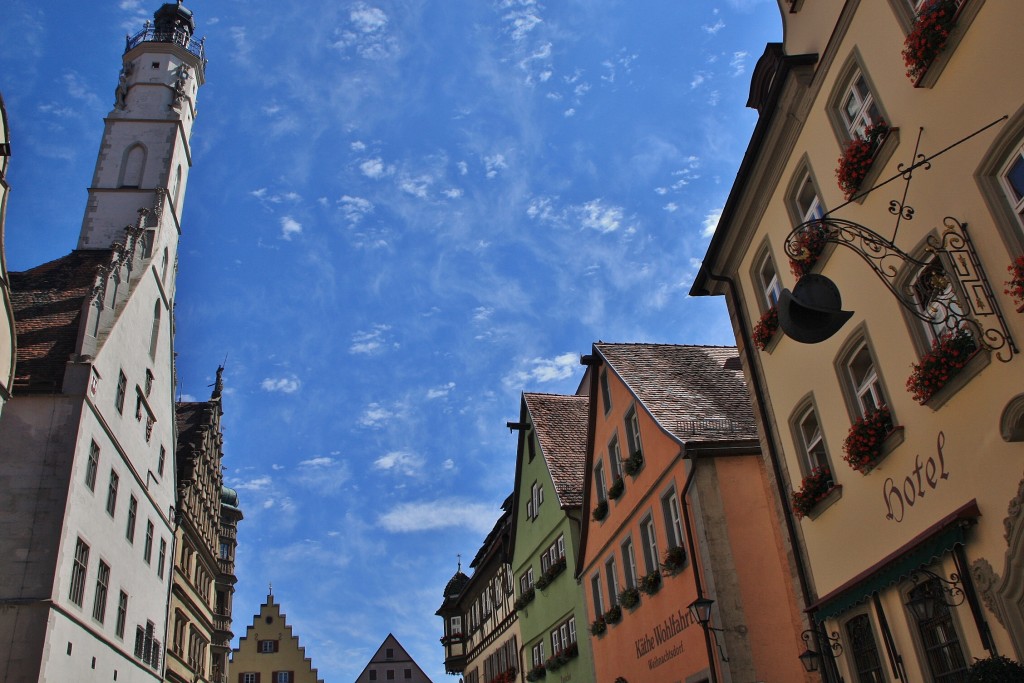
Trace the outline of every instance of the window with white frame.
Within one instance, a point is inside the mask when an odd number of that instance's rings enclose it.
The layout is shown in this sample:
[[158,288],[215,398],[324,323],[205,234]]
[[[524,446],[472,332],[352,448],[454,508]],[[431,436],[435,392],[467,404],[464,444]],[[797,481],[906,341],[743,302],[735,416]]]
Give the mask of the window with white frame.
[[794,423],[797,443],[802,457],[802,462],[807,474],[820,467],[831,469],[824,439],[816,411],[813,403],[809,403],[800,410]]
[[649,515],[643,519],[640,525],[643,555],[647,574],[651,574],[659,569],[659,556],[657,542],[655,525],[652,516]]
[[781,295],[782,288],[773,259],[769,250],[765,248],[757,263],[756,277],[760,295],[759,305],[762,310],[767,310],[776,306]]
[[637,453],[642,453],[642,446],[638,415],[635,406],[626,413],[625,421],[627,436],[627,442],[630,457]]
[[605,565],[605,570],[608,594],[608,603],[612,608],[618,604],[618,598],[619,588],[615,560],[614,556],[607,559]]
[[105,620],[105,613],[107,601],[108,588],[110,579],[110,567],[104,561],[100,560],[98,567],[97,577],[94,596],[94,602],[92,615],[95,620],[102,624]]
[[258,683],[258,674],[251,672],[241,673],[241,679],[242,683]]
[[637,572],[634,547],[631,536],[627,536],[621,546],[621,552],[624,569],[624,576],[626,588],[637,588]]
[[661,501],[662,508],[668,541],[670,547],[682,547],[683,543],[683,533],[680,510],[680,504],[674,488],[673,487],[662,496]]
[[875,98],[861,69],[856,67],[847,81],[848,85],[842,98],[838,112],[846,130],[847,139],[858,138],[866,138],[866,130],[883,120]]
[[603,615],[605,611],[603,599],[600,572],[595,572],[591,578],[591,587],[594,613],[597,617]]
[[865,339],[856,344],[844,363],[844,369],[849,387],[856,401],[857,408],[860,416],[867,416],[887,403],[872,352]]
[[594,483],[596,496],[599,502],[604,502],[607,498],[607,489],[603,462],[598,462],[594,469]]
[[617,435],[616,433],[609,442],[608,448],[609,464],[613,482],[622,478],[621,459],[621,452]]
[[69,598],[75,605],[82,606],[84,596],[85,584],[90,548],[80,537],[76,543],[75,554],[73,562]]
[[532,662],[534,667],[541,666],[544,662],[544,644],[542,639],[531,647],[531,652]]
[[823,218],[825,211],[824,206],[810,170],[806,167],[801,173],[793,194],[792,199],[799,224]]
[[1024,228],[1024,146],[1020,146],[1015,151],[1000,173],[1000,179],[1003,190],[1021,227]]
[[259,653],[264,654],[270,654],[278,651],[278,641],[270,639],[258,641],[259,649]]

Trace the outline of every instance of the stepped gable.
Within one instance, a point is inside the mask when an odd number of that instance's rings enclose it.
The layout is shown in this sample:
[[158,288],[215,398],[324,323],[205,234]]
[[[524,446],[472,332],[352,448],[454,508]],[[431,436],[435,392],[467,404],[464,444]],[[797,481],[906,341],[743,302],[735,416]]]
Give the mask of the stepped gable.
[[736,347],[653,344],[616,344],[597,342],[595,348],[665,430],[684,442],[718,441],[724,439],[756,439],[757,432],[739,357]]
[[86,299],[92,296],[100,270],[111,262],[112,250],[76,250],[65,256],[23,272],[11,272],[10,276],[17,342],[16,391],[57,393],[61,392],[67,361],[76,351],[83,307]]
[[524,393],[524,397],[559,500],[560,508],[581,507],[583,500],[583,490],[587,440],[587,428],[589,416],[589,398],[585,396]]

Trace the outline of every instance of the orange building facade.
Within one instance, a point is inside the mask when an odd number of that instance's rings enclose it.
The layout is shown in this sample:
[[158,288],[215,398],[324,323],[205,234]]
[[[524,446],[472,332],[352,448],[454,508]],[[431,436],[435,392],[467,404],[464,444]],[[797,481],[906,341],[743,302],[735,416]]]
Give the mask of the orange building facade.
[[[804,645],[799,636],[804,626],[795,601],[785,542],[771,508],[770,490],[735,348],[598,343],[584,360],[589,365],[581,391],[590,391],[590,413],[584,508],[590,519],[582,534],[578,578],[585,594],[596,680],[636,682],[799,681],[810,680],[797,659]],[[710,600],[710,619],[703,624],[690,607],[699,599]]]

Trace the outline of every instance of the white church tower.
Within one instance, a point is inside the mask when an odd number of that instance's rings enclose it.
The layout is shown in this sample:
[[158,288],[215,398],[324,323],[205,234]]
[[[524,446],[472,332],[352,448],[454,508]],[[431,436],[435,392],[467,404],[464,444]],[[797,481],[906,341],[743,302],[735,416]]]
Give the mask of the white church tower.
[[[180,217],[191,158],[189,141],[206,62],[202,42],[195,41],[193,14],[179,2],[164,4],[138,34],[128,37],[112,109],[107,118],[77,248],[65,257],[10,276],[17,341],[17,362],[11,397],[0,417],[0,680],[9,682],[62,681],[162,681],[175,524],[175,421],[172,322]],[[198,593],[209,593],[210,586],[195,586]]]

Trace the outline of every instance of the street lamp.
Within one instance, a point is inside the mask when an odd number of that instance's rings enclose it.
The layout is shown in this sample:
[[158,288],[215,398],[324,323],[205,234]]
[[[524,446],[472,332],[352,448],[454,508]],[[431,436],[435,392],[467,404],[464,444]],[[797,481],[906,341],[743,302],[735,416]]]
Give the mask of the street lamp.
[[700,623],[702,627],[706,627],[710,620],[711,616],[711,609],[714,601],[702,596],[691,602],[688,608],[696,620]]

